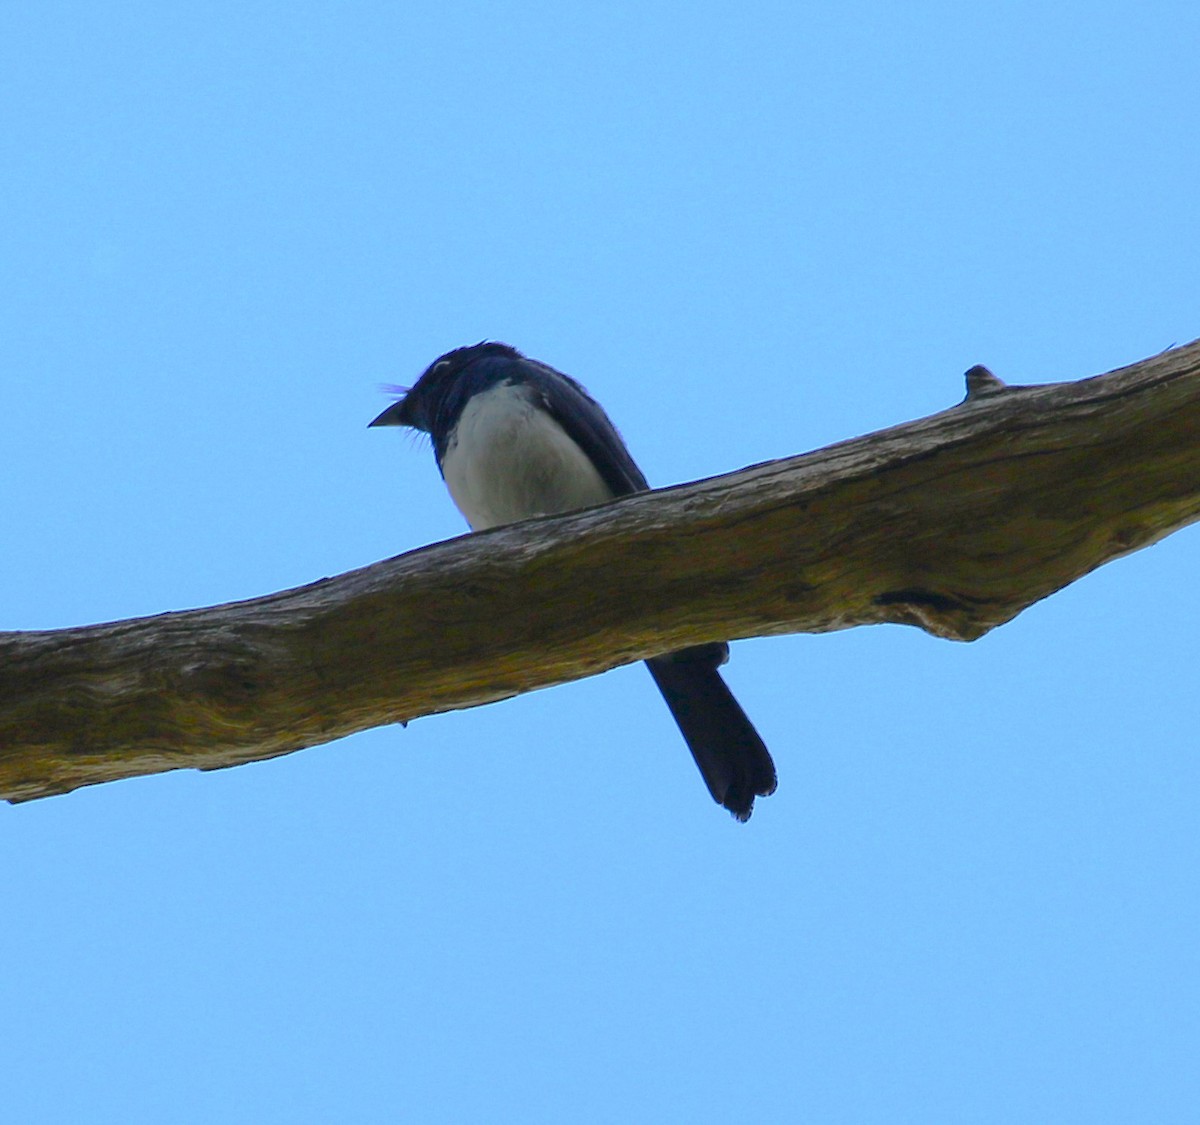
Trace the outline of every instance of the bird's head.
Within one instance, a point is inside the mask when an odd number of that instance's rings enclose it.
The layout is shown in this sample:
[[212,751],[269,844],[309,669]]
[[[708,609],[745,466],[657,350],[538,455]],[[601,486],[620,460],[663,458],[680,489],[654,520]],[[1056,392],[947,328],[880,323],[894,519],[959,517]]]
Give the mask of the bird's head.
[[458,348],[446,353],[431,363],[412,387],[388,386],[384,390],[400,397],[371,421],[368,426],[406,426],[429,433],[434,431],[438,411],[457,379],[472,363],[481,358],[495,356],[521,359],[521,353],[506,344],[490,341],[483,341],[477,344]]

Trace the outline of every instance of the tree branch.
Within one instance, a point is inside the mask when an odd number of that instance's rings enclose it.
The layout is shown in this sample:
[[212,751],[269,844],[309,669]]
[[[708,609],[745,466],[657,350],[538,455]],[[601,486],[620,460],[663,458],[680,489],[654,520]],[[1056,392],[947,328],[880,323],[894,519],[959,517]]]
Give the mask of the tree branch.
[[42,797],[99,782],[183,767],[216,768],[269,758],[383,724],[479,704],[595,673],[663,651],[707,641],[899,621],[949,639],[972,640],[1111,558],[1148,545],[1200,516],[1200,341],[1095,379],[1036,387],[1006,387],[981,367],[968,372],[968,400],[940,414],[810,453],[683,486],[625,498],[600,508],[458,538],[302,588],[229,605],[76,629],[0,634],[0,795],[14,801]]

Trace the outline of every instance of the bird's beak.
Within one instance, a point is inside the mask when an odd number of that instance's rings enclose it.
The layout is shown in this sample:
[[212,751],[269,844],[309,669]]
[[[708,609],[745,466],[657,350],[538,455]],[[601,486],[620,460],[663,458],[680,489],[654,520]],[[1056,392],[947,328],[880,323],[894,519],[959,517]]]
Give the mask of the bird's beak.
[[369,427],[384,426],[396,426],[407,425],[409,421],[403,416],[404,400],[402,399],[392,404],[377,416],[374,420],[369,423]]

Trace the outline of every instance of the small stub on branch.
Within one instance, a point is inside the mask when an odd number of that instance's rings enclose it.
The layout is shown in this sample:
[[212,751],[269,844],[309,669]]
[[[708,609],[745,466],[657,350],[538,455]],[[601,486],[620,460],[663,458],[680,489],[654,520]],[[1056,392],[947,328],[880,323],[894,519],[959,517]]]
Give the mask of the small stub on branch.
[[967,393],[964,401],[971,402],[1006,390],[1009,386],[996,376],[986,367],[982,365],[975,365],[965,373],[965,378]]

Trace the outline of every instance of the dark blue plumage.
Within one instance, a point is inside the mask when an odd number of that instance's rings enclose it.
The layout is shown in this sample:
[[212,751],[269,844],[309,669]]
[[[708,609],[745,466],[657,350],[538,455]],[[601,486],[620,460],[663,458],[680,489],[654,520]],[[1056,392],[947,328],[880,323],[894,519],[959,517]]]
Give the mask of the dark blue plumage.
[[[449,352],[434,362],[403,398],[381,413],[370,425],[405,425],[431,434],[437,463],[455,502],[475,531],[522,519],[590,506],[650,487],[603,409],[571,378],[500,343],[485,342]],[[728,645],[719,642],[648,659],[647,665],[675,719],[714,799],[743,821],[750,817],[755,796],[769,795],[776,787],[775,769],[767,749],[716,669],[728,659]]]

